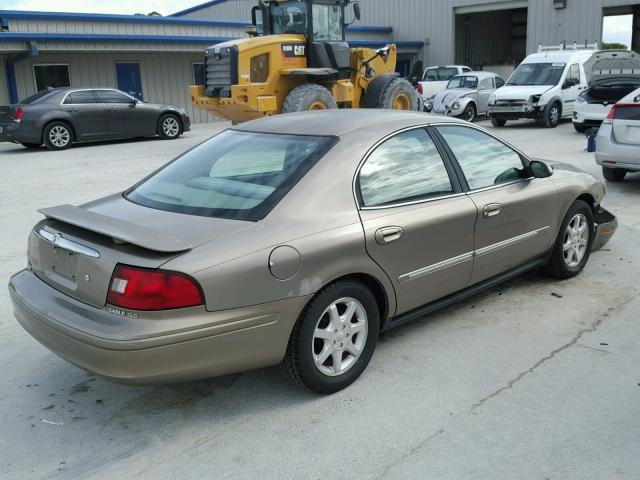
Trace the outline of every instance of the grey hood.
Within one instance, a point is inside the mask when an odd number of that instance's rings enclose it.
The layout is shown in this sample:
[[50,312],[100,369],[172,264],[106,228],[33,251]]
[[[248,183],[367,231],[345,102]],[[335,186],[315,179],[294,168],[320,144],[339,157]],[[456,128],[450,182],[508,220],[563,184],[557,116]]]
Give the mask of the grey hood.
[[590,87],[602,83],[610,81],[613,79],[633,79],[640,82],[640,55],[632,51],[624,50],[605,50],[594,53],[584,65],[586,79]]
[[455,88],[453,89],[447,89],[442,91],[437,94],[434,100],[434,103],[443,104],[448,106],[452,104],[455,100],[477,92],[477,89],[463,88]]

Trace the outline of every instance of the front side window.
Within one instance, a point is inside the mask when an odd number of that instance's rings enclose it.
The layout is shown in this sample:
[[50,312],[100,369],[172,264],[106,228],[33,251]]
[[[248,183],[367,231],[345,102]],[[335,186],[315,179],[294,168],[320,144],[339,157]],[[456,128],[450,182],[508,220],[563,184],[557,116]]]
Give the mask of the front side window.
[[460,75],[452,78],[449,82],[446,89],[465,88],[476,89],[478,85],[478,79],[476,76]]
[[358,182],[361,204],[366,207],[376,207],[421,200],[453,193],[453,189],[449,176],[442,159],[433,141],[424,129],[414,129],[397,135],[385,141],[369,156],[359,172]]
[[437,127],[459,164],[467,181],[470,189],[478,189],[509,182],[520,179],[524,173],[522,158],[518,153],[493,137],[479,130],[470,127],[449,125]]
[[55,88],[62,87],[67,87],[71,85],[70,80],[69,66],[61,64],[59,65],[34,65],[33,67],[36,86],[37,91],[45,90],[49,87]]
[[312,7],[313,29],[313,39],[317,41],[340,41],[343,39],[342,34],[343,28],[342,7],[338,5],[330,5],[314,4]]
[[99,103],[120,103],[120,104],[133,102],[132,98],[120,92],[112,90],[96,90],[95,93]]
[[515,86],[540,85],[546,85],[553,86],[558,84],[566,65],[567,64],[558,62],[559,63],[535,63],[521,64],[515,71],[509,79],[506,85]]
[[69,93],[65,99],[63,104],[88,104],[97,103],[92,92],[88,90],[83,91],[78,91]]
[[256,221],[262,219],[336,141],[335,137],[321,137],[257,133],[227,130],[187,152],[124,194],[126,198],[135,203],[162,210],[195,215]]
[[478,90],[492,90],[494,87],[493,83],[493,79],[492,77],[488,77],[481,80],[478,86]]
[[571,80],[574,84],[575,85],[579,85],[581,80],[580,69],[579,64],[576,63],[571,65],[566,79]]
[[273,34],[307,34],[307,19],[308,15],[306,3],[298,2],[287,2],[280,5],[274,3],[270,5],[272,22],[272,30]]

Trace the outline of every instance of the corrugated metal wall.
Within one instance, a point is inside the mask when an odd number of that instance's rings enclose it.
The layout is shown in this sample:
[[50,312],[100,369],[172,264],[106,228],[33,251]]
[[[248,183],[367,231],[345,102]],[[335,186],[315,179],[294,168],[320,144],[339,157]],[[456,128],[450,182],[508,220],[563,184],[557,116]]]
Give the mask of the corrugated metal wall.
[[71,84],[80,87],[117,87],[115,68],[116,62],[139,62],[141,73],[144,100],[153,103],[169,103],[184,106],[194,122],[202,122],[213,121],[213,116],[203,111],[192,109],[188,88],[193,83],[192,62],[202,61],[202,55],[195,53],[191,54],[179,53],[160,53],[156,54],[142,53],[43,53],[36,57],[17,63],[15,67],[19,99],[35,93],[35,84],[32,64],[62,63],[69,65]]
[[0,54],[0,105],[5,105],[9,103],[9,96],[7,79],[5,67],[5,58]]

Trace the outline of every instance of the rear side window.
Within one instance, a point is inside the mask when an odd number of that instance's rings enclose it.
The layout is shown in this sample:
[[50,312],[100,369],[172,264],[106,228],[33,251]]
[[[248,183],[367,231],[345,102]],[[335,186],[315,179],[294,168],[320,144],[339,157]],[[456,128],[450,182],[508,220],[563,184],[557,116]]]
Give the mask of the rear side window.
[[308,171],[337,140],[333,137],[322,137],[257,133],[228,130],[195,147],[125,193],[125,198],[135,203],[162,210],[195,215],[255,221],[262,219]]
[[128,96],[122,93],[116,91],[110,90],[96,90],[94,92],[97,98],[99,103],[132,103],[133,100]]
[[51,97],[55,95],[55,93],[46,89],[41,91],[22,100],[20,103],[25,105],[30,104],[43,103],[48,101]]
[[474,128],[450,125],[437,127],[461,167],[470,189],[478,189],[510,182],[522,178],[524,166],[520,154],[488,134]]
[[95,97],[91,91],[85,90],[87,91],[81,91],[73,92],[69,93],[65,99],[64,104],[89,104],[96,103]]
[[362,207],[376,207],[421,200],[453,193],[453,189],[449,176],[442,159],[434,143],[424,129],[416,129],[401,133],[385,141],[372,152],[361,168],[358,178],[358,188]]

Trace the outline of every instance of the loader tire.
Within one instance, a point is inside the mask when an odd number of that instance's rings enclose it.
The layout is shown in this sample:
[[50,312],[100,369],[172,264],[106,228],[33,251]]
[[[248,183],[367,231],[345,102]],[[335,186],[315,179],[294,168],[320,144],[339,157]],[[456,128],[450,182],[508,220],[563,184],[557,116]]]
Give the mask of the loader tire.
[[361,107],[366,108],[409,110],[418,111],[420,107],[420,103],[417,92],[409,82],[392,74],[386,74],[373,79],[364,95]]
[[317,84],[306,84],[297,87],[290,91],[285,100],[282,113],[288,113],[315,110],[337,109],[336,101],[329,90],[322,86]]

